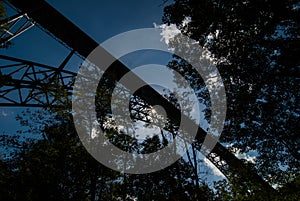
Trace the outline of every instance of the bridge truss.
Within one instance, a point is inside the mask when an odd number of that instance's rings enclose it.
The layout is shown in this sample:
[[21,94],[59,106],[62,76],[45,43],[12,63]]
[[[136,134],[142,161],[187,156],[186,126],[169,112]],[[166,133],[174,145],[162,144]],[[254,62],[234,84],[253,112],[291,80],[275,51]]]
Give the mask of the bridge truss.
[[[71,52],[59,67],[54,67],[34,62],[2,55],[0,55],[1,64],[0,69],[3,74],[3,79],[0,90],[0,106],[5,106],[9,107],[18,106],[43,107],[53,106],[63,104],[62,100],[59,99],[57,93],[62,92],[68,96],[72,95],[72,87],[77,73],[65,70],[64,67],[73,54],[78,54],[83,58],[87,57],[89,53],[97,47],[97,43],[57,11],[46,2],[42,0],[12,0],[10,4],[20,12],[19,16],[25,16],[27,20],[31,25],[35,24],[67,47]],[[272,193],[275,190],[266,182],[252,169],[245,164],[226,148],[218,142],[212,151],[208,154],[207,158],[229,179],[237,175],[241,178],[255,183],[261,185],[261,188]],[[167,113],[171,113],[170,117],[172,121],[176,122],[180,121],[180,111],[175,106],[162,96],[150,86],[146,86],[136,94],[137,98],[132,100],[138,120],[149,121],[147,111],[143,110],[145,102],[150,105],[160,105],[165,109]],[[118,61],[116,61],[109,70],[114,75],[117,81],[130,70],[125,65]],[[194,146],[199,151],[206,135],[206,131],[199,127]],[[21,31],[25,31],[24,26],[17,33]]]

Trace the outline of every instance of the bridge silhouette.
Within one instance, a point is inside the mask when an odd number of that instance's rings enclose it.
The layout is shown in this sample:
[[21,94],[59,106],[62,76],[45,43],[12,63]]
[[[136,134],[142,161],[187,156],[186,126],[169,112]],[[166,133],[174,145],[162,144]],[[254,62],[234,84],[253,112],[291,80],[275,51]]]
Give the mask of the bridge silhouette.
[[[72,87],[77,73],[66,70],[64,68],[74,53],[85,59],[99,44],[95,41],[45,1],[41,0],[13,0],[8,3],[20,13],[1,22],[1,24],[9,28],[15,26],[21,18],[26,18],[19,28],[14,32],[7,30],[1,39],[3,44],[29,29],[33,26],[37,26],[68,48],[70,53],[62,63],[56,67],[22,59],[10,56],[0,55],[0,60],[4,63],[0,65],[0,70],[7,73],[3,76],[7,78],[2,84],[0,91],[0,106],[5,107],[48,107],[58,105],[60,100],[56,98],[57,88],[63,89],[70,97],[72,94]],[[272,192],[276,191],[254,170],[247,165],[220,143],[218,141],[216,145],[206,157],[229,179],[236,178],[249,182],[252,182],[265,191]],[[167,112],[172,114],[169,118],[175,122],[179,122],[181,113],[174,105],[150,86],[144,87],[135,94],[149,105],[161,105]],[[117,81],[130,71],[123,63],[117,61],[108,69]],[[200,151],[203,142],[207,134],[202,128],[198,126],[198,131],[193,146]],[[143,120],[146,115],[142,109],[134,112],[140,112],[139,120]],[[141,104],[137,99],[133,104]]]

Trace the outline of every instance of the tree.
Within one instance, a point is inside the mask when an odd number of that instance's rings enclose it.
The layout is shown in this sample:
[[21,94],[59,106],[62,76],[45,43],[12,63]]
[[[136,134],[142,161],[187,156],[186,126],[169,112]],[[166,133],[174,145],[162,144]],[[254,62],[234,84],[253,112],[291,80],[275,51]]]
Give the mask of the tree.
[[[0,70],[0,88],[6,84],[11,78],[10,76],[5,75],[4,76]],[[0,22],[2,21],[5,16],[6,12],[5,6],[4,8],[3,3],[3,2],[0,2]],[[11,44],[9,43],[5,44],[4,46],[0,45],[0,48],[7,47]],[[3,27],[1,25],[0,28],[0,34],[2,34]],[[1,38],[0,40],[0,44],[2,44]]]
[[6,10],[3,4],[3,2],[7,1],[5,0],[4,0],[0,2],[0,36],[1,34],[0,43],[0,48],[8,48],[11,44],[11,42],[10,41],[6,42],[3,44],[2,45],[3,39],[3,35],[2,35],[6,26],[5,23],[3,26],[3,20],[6,15]]
[[3,5],[3,2],[0,2],[0,20],[2,20],[6,13],[6,11]]
[[[4,146],[17,145],[20,149],[13,152],[11,156],[4,158],[0,166],[1,171],[5,174],[1,175],[0,186],[3,191],[0,195],[5,200],[92,200],[131,200],[135,199],[142,200],[177,200],[181,199],[188,200],[213,200],[213,194],[206,184],[198,182],[198,175],[190,161],[181,160],[169,167],[159,172],[141,175],[122,174],[109,169],[99,163],[89,155],[81,143],[74,127],[73,119],[69,111],[70,105],[70,100],[62,101],[66,105],[60,105],[33,112],[29,110],[25,111],[17,117],[24,129],[21,134],[26,135],[30,134],[38,137],[34,141],[17,139],[13,136],[3,136],[2,142]],[[142,152],[149,153],[165,146],[158,136],[149,137],[142,142],[138,143],[136,139],[128,137],[125,133],[119,133],[112,121],[108,127],[103,126],[108,121],[104,117],[110,114],[109,103],[110,89],[108,86],[110,80],[107,80],[106,87],[98,90],[98,98],[102,100],[96,103],[105,107],[97,109],[99,120],[102,116],[102,126],[105,131],[105,133],[115,145],[124,150],[134,153]],[[62,91],[58,87],[57,94],[61,99],[69,98]],[[142,109],[146,111],[149,106],[145,104]],[[19,144],[21,140],[23,144]]]
[[[0,182],[1,190],[3,191],[0,195],[5,200],[81,200],[131,200],[134,198],[141,200],[176,200],[182,199],[189,200],[201,199],[212,200],[213,194],[211,190],[204,184],[195,185],[194,172],[190,163],[182,159],[177,162],[173,165],[156,173],[137,175],[121,174],[103,166],[90,156],[81,144],[76,133],[73,125],[72,118],[62,117],[60,113],[55,119],[51,118],[52,125],[48,124],[41,130],[30,129],[29,131],[43,136],[42,139],[36,140],[32,142],[27,142],[27,148],[23,145],[23,150],[14,152],[14,155],[8,160],[2,160],[0,169],[2,173]],[[144,144],[145,149],[157,148],[157,138],[153,137],[148,139]],[[34,126],[38,127],[38,122],[43,119],[50,123],[44,118],[50,114],[44,113],[40,113],[40,115],[35,115],[37,121],[31,119],[31,122],[35,122]],[[23,117],[19,117],[22,122],[29,122],[25,120],[28,114],[27,112]]]
[[[285,1],[256,0],[250,1],[176,0],[172,4],[165,7],[163,21],[168,24],[172,23],[177,25],[182,32],[199,42],[210,54],[216,64],[225,84],[227,99],[227,121],[222,136],[222,141],[232,144],[235,149],[244,152],[255,149],[258,153],[255,162],[255,167],[266,180],[272,184],[280,185],[290,181],[299,171],[299,140],[296,135],[299,128],[299,111],[297,107],[299,103],[299,81],[298,77],[300,61],[297,55],[299,51],[299,1]],[[168,65],[185,75],[197,92],[203,87],[203,83],[197,81],[201,79],[191,72],[191,68],[185,61],[178,59]],[[202,93],[203,97],[207,97],[207,93]],[[186,23],[182,23],[184,19]]]
[[[234,0],[229,2],[197,0],[175,0],[175,3],[165,8],[164,22],[169,23],[176,23],[181,31],[195,39],[211,53],[225,82],[228,98],[228,117],[222,141],[233,144],[232,151],[238,150],[246,152],[252,149],[259,153],[255,164],[248,164],[272,184],[285,185],[279,191],[282,197],[293,200],[297,195],[289,195],[294,184],[298,188],[299,142],[297,136],[299,113],[297,102],[299,98],[297,77],[299,61],[297,57],[299,41],[299,10],[296,1],[243,1]],[[169,167],[156,173],[141,175],[121,174],[108,169],[94,160],[81,145],[73,125],[73,120],[68,111],[70,101],[66,100],[65,107],[50,109],[32,114],[26,113],[18,119],[29,128],[29,133],[37,133],[40,139],[23,142],[21,151],[13,151],[13,155],[1,161],[0,197],[4,200],[119,200],[132,200],[136,198],[143,200],[237,200],[269,199],[268,195],[258,192],[256,185],[250,186],[248,182],[235,177],[227,183],[219,184],[216,195],[204,184],[199,181],[196,157],[188,157],[188,161],[181,160]],[[141,142],[118,131],[112,121],[109,127],[104,126],[110,114],[110,98],[115,82],[103,81],[108,83],[98,90],[96,106],[97,117],[106,134],[116,146],[131,153],[150,152],[164,147],[167,142],[163,139],[163,132],[170,132],[171,138],[177,135],[176,124],[169,123],[169,127],[162,129],[162,137],[154,136]],[[187,78],[205,103],[209,106],[209,95],[197,73],[183,60],[177,58],[168,65],[175,69]],[[20,141],[6,136],[4,143],[19,145]],[[59,89],[56,96],[66,98],[65,93]],[[145,104],[142,109],[146,111],[152,106]],[[186,17],[190,18],[189,23],[181,24]],[[208,108],[205,115],[209,116],[210,112]],[[131,117],[138,119],[133,112]]]

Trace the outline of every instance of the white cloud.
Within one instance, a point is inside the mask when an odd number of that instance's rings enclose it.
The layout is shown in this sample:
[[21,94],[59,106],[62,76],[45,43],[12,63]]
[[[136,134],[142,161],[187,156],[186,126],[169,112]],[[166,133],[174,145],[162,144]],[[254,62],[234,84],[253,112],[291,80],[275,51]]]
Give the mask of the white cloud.
[[161,41],[165,41],[166,44],[169,44],[170,40],[171,39],[175,37],[176,35],[180,33],[180,31],[175,24],[165,25],[167,24],[157,25],[154,23],[154,27],[157,28],[163,29],[162,30],[161,34],[162,38]]
[[[181,32],[175,24],[171,24],[169,25],[165,24],[157,25],[155,22],[154,24],[154,28],[158,28],[162,29],[161,35],[162,37],[162,41],[164,40],[166,44],[169,44],[170,40],[171,39],[175,37],[175,36]],[[185,18],[182,22],[182,26],[186,26],[191,20],[191,18],[189,17],[185,17]]]

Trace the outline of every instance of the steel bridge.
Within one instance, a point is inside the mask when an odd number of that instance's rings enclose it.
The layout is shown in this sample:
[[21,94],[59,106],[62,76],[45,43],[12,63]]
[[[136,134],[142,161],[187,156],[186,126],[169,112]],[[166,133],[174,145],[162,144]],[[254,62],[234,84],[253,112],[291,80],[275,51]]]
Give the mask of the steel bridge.
[[[7,72],[2,77],[0,88],[0,106],[11,107],[19,106],[36,107],[46,107],[60,104],[56,94],[59,89],[63,89],[67,95],[71,95],[73,83],[76,73],[63,69],[74,53],[85,59],[99,44],[91,38],[46,2],[43,0],[11,0],[10,4],[20,13],[1,22],[1,26],[5,25],[5,30],[0,34],[2,46],[4,44],[33,26],[37,26],[53,37],[69,49],[70,53],[64,61],[59,66],[55,67],[51,66],[8,56],[0,55],[0,72]],[[237,176],[245,180],[250,181],[258,185],[263,189],[269,192],[274,192],[274,189],[264,180],[259,176],[255,170],[251,169],[226,148],[218,142],[211,152],[206,157],[229,179]],[[172,114],[169,118],[175,122],[180,122],[180,112],[175,106],[162,96],[150,86],[146,86],[136,94],[141,99],[150,105],[161,105],[167,112]],[[123,63],[117,61],[108,69],[114,76],[117,81],[130,71]],[[194,147],[200,150],[201,144],[204,140],[207,132],[198,126],[198,130]],[[141,119],[146,116],[140,110],[140,115]],[[140,101],[136,101],[134,104],[138,105]],[[183,117],[191,122],[187,117]],[[139,109],[144,107],[135,107]],[[110,54],[103,49],[108,55]]]

